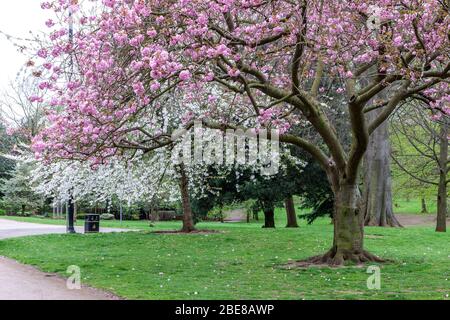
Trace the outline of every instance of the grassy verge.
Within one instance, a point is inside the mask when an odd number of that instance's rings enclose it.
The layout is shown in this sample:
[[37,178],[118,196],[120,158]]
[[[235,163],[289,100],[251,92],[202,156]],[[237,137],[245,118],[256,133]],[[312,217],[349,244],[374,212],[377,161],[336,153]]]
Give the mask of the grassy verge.
[[[408,200],[402,199],[395,199],[393,203],[394,203],[394,213],[411,214],[421,214],[422,207],[421,206],[421,199],[412,199]],[[437,211],[436,200],[433,200],[427,199],[426,202],[428,213],[432,214],[436,214]]]
[[[309,227],[303,221],[300,229],[285,229],[284,213],[280,210],[276,213],[278,228],[274,230],[261,229],[261,223],[201,223],[199,228],[222,230],[220,234],[196,235],[159,235],[150,233],[150,228],[140,222],[143,231],[123,234],[71,235],[50,235],[0,241],[0,254],[38,267],[47,272],[54,272],[64,275],[68,266],[77,265],[81,267],[83,283],[111,291],[123,297],[137,299],[445,299],[450,292],[450,264],[449,235],[435,233],[432,227],[419,227],[404,229],[366,228],[366,249],[394,262],[381,266],[381,290],[368,290],[366,284],[368,276],[365,268],[350,267],[336,269],[318,268],[287,270],[278,267],[293,259],[300,259],[324,252],[331,245],[332,227],[328,219],[321,219]],[[158,224],[151,230],[176,229],[180,227],[179,223],[167,222]]]

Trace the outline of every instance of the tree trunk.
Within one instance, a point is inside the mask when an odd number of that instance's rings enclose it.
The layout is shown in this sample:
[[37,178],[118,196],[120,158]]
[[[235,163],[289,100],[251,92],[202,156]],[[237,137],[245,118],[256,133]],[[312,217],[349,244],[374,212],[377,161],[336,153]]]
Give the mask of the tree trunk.
[[296,213],[294,203],[293,197],[291,196],[286,199],[285,200],[285,207],[287,215],[287,228],[297,228],[299,227],[297,221]]
[[428,213],[427,206],[426,207],[426,202],[425,198],[421,198],[421,213],[424,214]]
[[25,215],[25,211],[26,207],[27,206],[23,205],[21,207],[21,213],[23,217]]
[[[363,204],[364,224],[368,226],[383,226],[400,227],[401,225],[395,217],[393,211],[390,164],[390,148],[388,128],[388,121],[386,121],[376,129],[369,139],[369,143],[364,160],[364,183]],[[372,119],[377,116],[379,111],[373,111],[369,113],[368,119]]]
[[361,196],[357,185],[341,185],[338,191],[336,191],[335,198],[334,229],[334,239],[332,248],[326,254],[308,259],[308,263],[317,264],[342,265],[348,261],[358,264],[371,261],[379,262],[383,262],[383,260],[364,250],[363,242],[364,236],[364,217],[361,208]]
[[184,164],[180,164],[179,168],[180,178],[180,190],[182,199],[183,215],[183,226],[181,231],[188,233],[196,230],[194,224],[192,211],[190,202],[188,186],[188,178],[185,169]]
[[265,221],[265,225],[262,227],[265,228],[275,228],[274,213],[274,208],[265,208],[264,211]]
[[66,217],[67,221],[66,232],[69,233],[76,233],[74,225],[75,211],[75,204],[72,196],[66,204]]
[[440,179],[437,200],[437,215],[436,232],[446,232],[446,227],[447,205],[447,187],[445,181],[445,175],[443,182],[441,177]]
[[445,116],[441,125],[440,142],[439,165],[439,181],[437,201],[437,217],[436,232],[446,232],[447,201],[447,174],[448,148],[448,127]]

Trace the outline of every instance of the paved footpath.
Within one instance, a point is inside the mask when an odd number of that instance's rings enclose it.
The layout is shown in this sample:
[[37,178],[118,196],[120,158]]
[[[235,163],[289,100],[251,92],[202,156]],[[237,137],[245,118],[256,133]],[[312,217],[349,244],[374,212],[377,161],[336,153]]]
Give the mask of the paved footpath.
[[[0,257],[0,300],[112,300],[119,299],[115,296],[103,291],[88,287],[84,287],[80,290],[69,290],[66,285],[66,280],[54,274],[48,274],[38,270],[34,267],[23,265],[11,259]],[[65,226],[48,225],[19,222],[8,220],[0,219],[0,240],[4,239],[35,235],[52,234],[60,234],[65,233]],[[122,232],[131,230],[108,228],[101,228],[101,232]],[[78,232],[82,233],[82,228],[76,228]]]

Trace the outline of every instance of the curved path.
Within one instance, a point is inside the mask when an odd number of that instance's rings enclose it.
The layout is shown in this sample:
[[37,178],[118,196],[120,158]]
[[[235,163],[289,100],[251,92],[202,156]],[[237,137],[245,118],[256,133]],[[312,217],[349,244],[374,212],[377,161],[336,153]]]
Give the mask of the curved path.
[[[83,286],[80,290],[69,290],[66,284],[66,280],[54,274],[45,273],[33,267],[21,264],[13,260],[6,258],[0,256],[0,300],[115,300],[119,298],[109,293],[92,288]],[[65,226],[61,226],[29,223],[0,219],[0,240],[4,239],[35,235],[52,234],[60,234],[65,233]],[[130,230],[107,228],[102,228],[100,232],[125,232]],[[77,232],[82,233],[82,228],[76,228]]]

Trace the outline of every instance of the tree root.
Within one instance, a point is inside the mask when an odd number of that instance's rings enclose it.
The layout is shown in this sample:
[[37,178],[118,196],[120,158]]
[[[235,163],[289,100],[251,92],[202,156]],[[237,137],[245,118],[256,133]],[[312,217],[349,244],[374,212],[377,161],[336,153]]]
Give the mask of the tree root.
[[287,265],[288,268],[298,267],[302,268],[306,268],[312,266],[323,266],[336,267],[343,266],[347,263],[353,263],[357,265],[362,265],[366,263],[371,262],[382,263],[387,261],[380,258],[364,250],[351,252],[352,251],[338,250],[332,249],[323,255],[315,256],[304,260],[296,261]]

